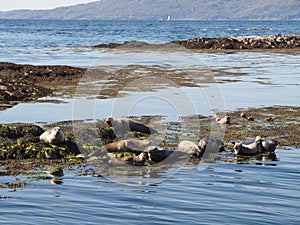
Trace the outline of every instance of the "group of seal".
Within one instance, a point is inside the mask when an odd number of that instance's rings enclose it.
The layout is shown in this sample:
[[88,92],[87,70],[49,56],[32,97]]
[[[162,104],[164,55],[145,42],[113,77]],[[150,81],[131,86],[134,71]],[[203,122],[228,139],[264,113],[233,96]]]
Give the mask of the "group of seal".
[[[183,154],[198,157],[202,157],[205,151],[216,154],[225,150],[224,148],[224,144],[220,139],[205,138],[200,140],[197,144],[188,140],[184,140],[180,142],[175,150],[170,150],[160,149],[155,146],[151,146],[151,142],[147,139],[136,139],[120,140],[104,145],[98,149],[89,154],[89,157],[93,156],[97,156],[109,153],[126,152],[130,152],[136,154],[136,156],[128,157],[124,158],[123,161],[128,162],[134,165],[143,165],[147,159],[155,163],[163,161],[174,153],[177,154]],[[257,136],[255,140],[251,143],[237,142],[231,142],[236,156],[251,156],[259,154],[270,153],[274,153],[279,141],[272,139],[267,139],[263,140],[261,136]],[[154,129],[132,119],[107,117],[104,121],[111,127],[113,127],[116,134],[122,134],[133,131],[148,134],[158,133]],[[40,141],[51,144],[59,144],[65,141],[65,137],[60,127],[54,127],[47,130],[42,134],[40,136]],[[214,114],[213,116],[218,124],[230,124],[230,117],[228,116],[220,117]],[[240,118],[249,121],[253,121],[253,117],[247,117],[245,113],[241,113]]]
[[232,142],[234,151],[236,155],[249,156],[251,156],[259,154],[270,153],[274,153],[278,145],[278,141],[273,139],[269,139],[263,140],[262,137],[258,136],[257,136],[254,141],[254,142],[247,144],[248,143],[238,142]]

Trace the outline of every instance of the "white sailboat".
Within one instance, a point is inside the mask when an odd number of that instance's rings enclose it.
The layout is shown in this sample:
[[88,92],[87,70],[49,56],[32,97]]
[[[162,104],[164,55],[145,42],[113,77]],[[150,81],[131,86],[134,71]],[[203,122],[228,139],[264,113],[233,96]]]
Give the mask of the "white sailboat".
[[167,17],[167,21],[170,21],[171,20],[171,16],[170,15]]

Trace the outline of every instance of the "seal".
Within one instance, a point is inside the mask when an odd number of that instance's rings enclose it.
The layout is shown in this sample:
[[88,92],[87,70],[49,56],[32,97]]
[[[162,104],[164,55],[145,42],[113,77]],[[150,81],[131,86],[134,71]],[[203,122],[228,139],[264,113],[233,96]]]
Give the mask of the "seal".
[[54,127],[47,130],[42,134],[40,136],[40,141],[47,143],[54,144],[58,144],[64,142],[65,137],[64,136],[63,132],[60,127]]
[[119,118],[107,117],[105,120],[105,121],[109,126],[114,128],[116,134],[124,134],[124,133],[136,131],[137,132],[148,134],[156,133],[157,132],[153,129],[143,124],[138,122],[131,119],[123,118]]
[[240,119],[243,120],[250,121],[254,121],[254,117],[247,117],[246,113],[244,112],[243,111],[240,115]]
[[216,123],[221,124],[229,124],[231,123],[231,119],[230,116],[219,117],[217,114],[213,114],[213,118],[215,118]]
[[[163,161],[172,155],[173,155],[174,151],[172,150],[159,149],[155,146],[149,146],[147,150],[146,150],[148,153],[148,158],[150,161],[154,163],[158,163]],[[178,160],[178,157],[174,156],[171,160],[176,161]],[[170,160],[169,161],[170,163]]]
[[265,152],[275,152],[276,148],[278,145],[278,141],[273,139],[269,139],[262,141],[262,145],[264,153]]
[[137,166],[144,166],[145,162],[148,158],[148,154],[145,152],[140,153],[139,155],[135,156],[124,157],[124,158],[120,160],[120,161],[130,165]]
[[277,115],[275,116],[273,116],[265,119],[265,120],[271,122],[269,121],[273,121],[280,116]]
[[106,154],[108,151],[109,153],[116,152],[129,152],[140,153],[144,151],[150,144],[151,142],[148,140],[147,139],[143,140],[131,139],[127,139],[129,140],[122,140],[110,143],[103,146],[99,149],[94,151],[88,155],[89,157],[93,156],[97,156],[102,154]]
[[177,147],[177,150],[183,152],[187,154],[190,154],[197,157],[202,157],[205,151],[207,150],[212,153],[217,153],[223,151],[224,151],[224,145],[222,141],[217,139],[212,139],[204,138],[199,141],[197,146],[194,142],[186,140],[180,142]]
[[241,143],[231,142],[234,144],[233,148],[235,152],[236,155],[252,156],[262,152],[262,138],[259,136],[257,136],[254,142],[249,144],[244,144],[240,142]]
[[199,146],[197,146],[194,142],[186,140],[184,140],[179,143],[177,147],[177,151],[178,151],[188,154],[196,156],[199,156],[203,154],[202,151]]
[[209,150],[210,152],[215,153],[225,151],[224,147],[224,143],[221,140],[217,139],[208,138],[204,138],[200,140],[198,144],[199,148],[204,152],[205,150]]

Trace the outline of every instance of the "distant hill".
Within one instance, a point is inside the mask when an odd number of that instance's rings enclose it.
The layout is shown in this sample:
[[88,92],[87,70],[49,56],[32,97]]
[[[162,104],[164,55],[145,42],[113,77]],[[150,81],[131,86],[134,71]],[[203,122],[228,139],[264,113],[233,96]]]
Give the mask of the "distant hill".
[[211,0],[101,0],[90,3],[66,7],[61,7],[49,10],[17,10],[5,12],[0,12],[0,19],[89,19],[106,19],[110,20],[114,19],[129,20],[166,20],[168,17],[172,20],[300,20],[300,0]]

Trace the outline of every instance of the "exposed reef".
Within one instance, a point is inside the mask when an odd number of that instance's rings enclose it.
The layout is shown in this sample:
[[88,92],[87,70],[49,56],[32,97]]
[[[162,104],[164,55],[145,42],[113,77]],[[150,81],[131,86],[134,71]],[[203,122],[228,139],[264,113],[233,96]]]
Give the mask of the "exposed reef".
[[250,36],[232,37],[210,38],[201,37],[182,41],[174,41],[171,43],[182,45],[186,48],[191,49],[204,49],[223,50],[232,49],[232,50],[255,49],[277,49],[296,48],[300,48],[300,35],[296,34],[292,35],[293,34],[284,36],[283,35],[261,36]]
[[67,66],[44,66],[24,65],[4,62],[0,62],[0,109],[11,106],[15,104],[20,101],[30,101],[35,100],[42,97],[51,95],[54,91],[58,90],[60,91],[65,88],[69,89],[78,82],[84,73],[86,69]]
[[[103,121],[99,120],[95,124],[87,123],[80,121],[67,121],[48,125],[43,128],[36,125],[28,124],[0,124],[0,160],[13,159],[56,159],[74,156],[81,153],[87,155],[107,144],[122,140],[133,138],[143,140],[149,137],[149,134],[143,134],[139,132],[130,132],[122,136],[114,134],[114,130]],[[226,150],[233,151],[233,146],[229,144],[232,141],[237,141],[250,139],[258,135],[264,138],[272,138],[276,139],[281,147],[286,146],[300,146],[299,137],[299,107],[293,107],[273,106],[275,107],[257,108],[248,109],[244,112],[253,117],[253,121],[242,120],[240,117],[241,112],[239,111],[228,113],[232,120],[231,124],[226,125],[226,132],[223,140]],[[165,131],[162,133],[163,139],[154,136],[155,145],[164,149],[173,150],[177,148],[180,133],[176,134],[176,125],[172,124],[165,124],[161,129]],[[214,117],[201,117],[201,119],[193,117],[183,118],[182,122],[187,121],[194,121],[199,123],[196,130],[185,131],[193,133],[202,138],[208,138],[212,131],[211,125],[214,120]],[[47,127],[54,127],[58,126],[63,129],[65,136],[65,141],[57,144],[44,143],[40,141],[39,137]],[[112,153],[116,153],[115,157],[125,157],[135,155],[135,152],[118,151]],[[271,112],[278,117],[274,120],[268,121]],[[147,125],[148,117],[143,117],[138,120]],[[140,154],[143,150],[136,152],[136,154]]]
[[135,41],[125,42],[122,44],[117,43],[101,44],[92,46],[98,48],[118,48],[116,47],[125,48],[158,48],[183,47],[187,49],[196,49],[219,50],[243,50],[276,49],[291,49],[300,48],[300,34],[295,34],[285,35],[275,34],[277,35],[265,36],[250,36],[228,37],[209,38],[205,37],[200,37],[187,40],[178,40],[163,44],[150,44],[145,42]]

